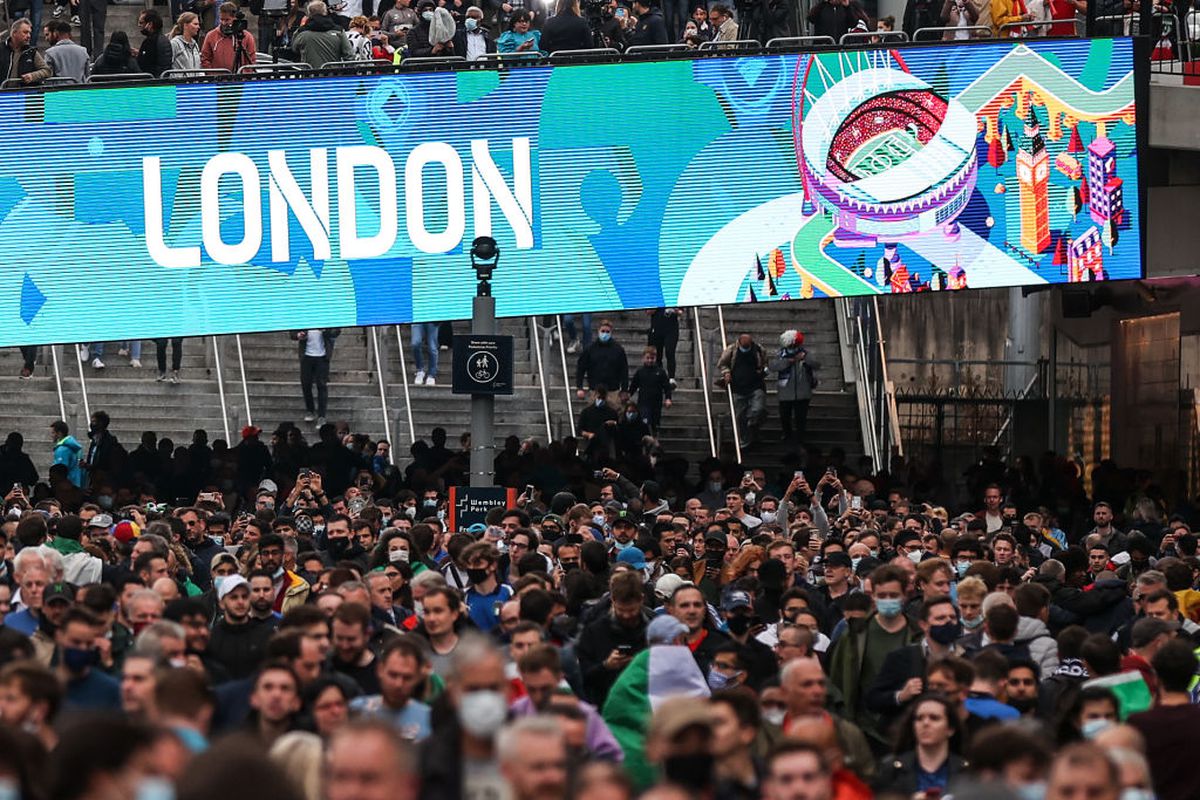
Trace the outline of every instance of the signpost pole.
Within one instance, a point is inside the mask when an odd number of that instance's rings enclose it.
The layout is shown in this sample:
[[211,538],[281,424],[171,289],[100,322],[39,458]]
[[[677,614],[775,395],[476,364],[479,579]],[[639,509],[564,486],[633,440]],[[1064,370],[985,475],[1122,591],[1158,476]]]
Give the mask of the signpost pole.
[[[490,394],[471,394],[471,428],[470,487],[488,487],[494,484],[493,460],[494,440],[494,397]],[[496,333],[495,302],[491,294],[489,282],[481,280],[472,307],[471,333],[479,335],[492,335]]]

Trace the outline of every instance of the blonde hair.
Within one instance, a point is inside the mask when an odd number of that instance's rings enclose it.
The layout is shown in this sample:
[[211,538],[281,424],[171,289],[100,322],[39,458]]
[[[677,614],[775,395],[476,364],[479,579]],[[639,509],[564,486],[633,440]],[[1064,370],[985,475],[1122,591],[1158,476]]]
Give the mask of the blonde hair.
[[174,38],[182,35],[185,26],[190,23],[199,19],[198,15],[192,12],[182,12],[179,16],[168,38]]
[[957,594],[960,599],[966,599],[981,602],[988,593],[987,585],[983,580],[976,576],[970,576],[959,581],[957,585]]
[[288,777],[293,786],[302,793],[307,800],[320,800],[323,796],[321,779],[323,752],[322,738],[313,733],[301,731],[293,731],[284,734],[275,741],[269,751],[269,757]]
[[367,29],[370,25],[369,19],[362,14],[351,19],[349,26],[351,28],[360,28]]

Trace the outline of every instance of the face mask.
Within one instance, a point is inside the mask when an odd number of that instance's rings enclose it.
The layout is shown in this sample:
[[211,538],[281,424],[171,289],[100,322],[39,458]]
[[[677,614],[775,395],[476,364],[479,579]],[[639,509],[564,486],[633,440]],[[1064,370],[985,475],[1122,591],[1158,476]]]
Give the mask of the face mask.
[[409,553],[407,550],[397,549],[389,552],[388,558],[390,563],[396,563],[400,562],[405,563],[409,563]]
[[1033,711],[1037,705],[1037,698],[1010,698],[1007,703],[1023,714]]
[[754,502],[756,497],[756,493],[751,491],[746,493],[744,499],[746,504],[752,505]]
[[415,614],[419,617],[423,617],[423,601],[417,600],[413,602],[413,609]]
[[488,573],[487,569],[468,569],[467,572],[468,580],[473,584],[479,584],[488,579]]
[[85,671],[97,662],[98,652],[93,648],[63,648],[61,653],[62,662],[69,672],[78,674]]
[[740,636],[746,633],[750,626],[751,618],[743,616],[735,616],[728,619],[726,622],[729,631],[735,635]]
[[774,524],[777,519],[776,512],[772,511],[764,511],[760,513],[763,524]]
[[719,691],[728,688],[736,682],[736,676],[728,676],[714,669],[709,672],[707,680],[709,687],[714,691]]
[[342,538],[328,539],[328,549],[331,555],[339,558],[351,547],[351,540]]
[[1045,784],[1040,782],[1025,784],[1015,788],[1015,792],[1020,800],[1044,800],[1046,788]]
[[430,513],[437,508],[438,504],[437,499],[425,499],[422,504],[422,508],[426,510]]
[[595,407],[599,408],[603,406],[605,404],[605,400],[600,398],[598,398],[594,401],[595,403]]
[[479,690],[466,693],[462,696],[458,711],[459,722],[466,732],[478,739],[488,739],[495,735],[504,724],[507,716],[508,707],[504,695],[498,692],[489,690]]
[[970,620],[964,619],[962,621],[962,625],[968,630],[974,630],[982,626],[983,618],[981,614],[980,616]]
[[474,18],[468,17],[464,22],[464,26],[467,31],[473,31],[477,29],[478,25],[478,21]]
[[1131,787],[1123,790],[1120,796],[1120,800],[1155,800],[1156,796],[1152,790]]
[[677,784],[684,789],[696,794],[704,792],[712,783],[713,758],[709,753],[666,757],[663,763],[664,775],[669,782]]
[[107,510],[111,509],[113,504],[113,497],[109,495],[99,495],[96,499],[98,505]]
[[929,637],[935,642],[941,645],[950,645],[960,637],[962,633],[962,627],[958,621],[937,625],[930,626],[929,633]]
[[1102,731],[1112,726],[1112,722],[1106,719],[1099,718],[1085,721],[1081,727],[1081,732],[1085,739],[1092,740]]
[[957,561],[955,564],[955,569],[958,577],[961,578],[964,576],[971,565],[971,561]]
[[403,512],[406,517],[411,520],[415,519],[416,514],[416,510],[415,506],[409,506],[404,508]]
[[913,550],[908,552],[908,558],[916,564],[920,564],[922,560],[924,554],[922,550],[918,549],[919,550]]
[[612,336],[611,332],[605,332],[601,331],[598,335],[599,341],[604,342],[609,342]]
[[636,412],[626,412],[625,416],[628,421],[632,421],[636,420],[638,416]]
[[894,598],[884,598],[875,601],[877,613],[883,618],[893,619],[901,613],[902,609],[902,600]]
[[786,716],[786,708],[772,708],[763,710],[761,713],[762,719],[772,725],[781,726]]
[[739,345],[738,348],[739,352],[743,353],[747,353],[752,349],[748,346],[743,346]]
[[426,11],[421,13],[421,18],[426,21],[431,21],[433,17],[433,12],[429,11]]
[[592,518],[593,524],[601,528],[605,527],[607,520],[606,515],[602,514],[595,514]]
[[272,574],[273,580],[277,580],[283,577],[285,570],[283,566],[279,566]]
[[187,659],[184,657],[174,657],[169,660],[170,666],[174,668],[182,668],[187,666]]
[[872,549],[874,550],[869,550],[869,554],[871,558],[877,559],[879,557],[879,553],[878,549]]
[[326,528],[325,524],[314,524],[312,528],[312,533],[315,535],[321,534],[325,532]]
[[718,481],[710,481],[708,484],[709,491],[714,492],[720,492],[722,488],[722,483]]
[[857,573],[857,569],[862,559],[861,557],[851,557],[852,567],[852,572]]

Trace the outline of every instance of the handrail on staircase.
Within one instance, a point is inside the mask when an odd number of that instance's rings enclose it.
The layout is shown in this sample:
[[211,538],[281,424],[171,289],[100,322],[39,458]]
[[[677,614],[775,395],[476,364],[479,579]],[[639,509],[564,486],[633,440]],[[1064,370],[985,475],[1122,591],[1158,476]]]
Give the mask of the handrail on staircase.
[[851,346],[853,373],[865,454],[870,457],[876,470],[887,469],[892,452],[903,455],[894,387],[890,380],[877,298],[841,298],[837,300],[839,311],[839,336],[847,337]]

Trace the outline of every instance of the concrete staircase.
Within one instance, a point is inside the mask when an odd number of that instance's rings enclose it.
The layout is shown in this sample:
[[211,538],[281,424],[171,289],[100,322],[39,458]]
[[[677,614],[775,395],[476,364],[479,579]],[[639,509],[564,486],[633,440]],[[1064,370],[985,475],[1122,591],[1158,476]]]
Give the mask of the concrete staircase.
[[[246,396],[252,422],[269,432],[285,420],[304,426],[296,344],[285,332],[242,335],[241,340],[246,382],[243,388],[235,337],[197,337],[185,339],[180,384],[157,383],[154,342],[144,342],[141,369],[133,369],[112,342],[106,346],[104,371],[82,366],[89,410],[105,409],[113,419],[113,432],[132,450],[144,429],[172,439],[176,445],[187,445],[195,428],[205,428],[212,439],[225,438],[226,421],[234,444],[246,419]],[[778,333],[791,326],[805,331],[807,347],[822,364],[821,383],[810,412],[809,442],[824,452],[839,446],[852,457],[862,451],[855,397],[844,384],[834,305],[826,301],[747,305],[724,309],[728,340],[747,330],[770,351],[777,347]],[[696,461],[710,454],[704,397],[706,387],[720,452],[732,457],[732,432],[727,395],[710,387],[721,340],[715,309],[687,309],[682,320],[674,407],[665,411],[661,439],[665,451]],[[562,362],[552,318],[514,318],[500,321],[500,332],[514,336],[516,394],[496,399],[498,447],[505,436],[548,438],[532,328],[538,325],[551,431],[555,439],[571,434],[570,416],[577,417],[584,405],[574,397],[575,356],[567,355],[571,392],[564,387]],[[402,457],[410,446],[409,411],[416,438],[427,438],[432,427],[443,426],[452,438],[469,429],[469,397],[450,394],[451,352],[442,350],[437,387],[403,385],[395,326],[377,329],[391,440]],[[49,464],[48,425],[61,415],[50,349],[44,346],[32,380],[19,381],[20,357],[15,349],[0,351],[0,430],[19,430],[27,437],[27,449],[42,470]],[[328,420],[346,420],[352,428],[379,438],[386,430],[370,329],[346,329],[337,340],[331,373]],[[73,346],[57,346],[66,419],[82,442],[87,425],[80,380],[80,365]],[[639,364],[649,318],[643,311],[593,316],[593,332],[602,318],[610,318],[633,366]],[[768,416],[761,443],[744,455],[749,462],[777,462],[789,448],[776,443],[780,432],[773,382],[768,380]],[[695,316],[698,312],[710,385],[703,388],[695,342]],[[401,326],[409,382],[413,373],[409,326]],[[455,333],[468,333],[468,322],[455,322]],[[218,348],[224,387],[218,384]],[[222,418],[221,388],[229,414]]]

